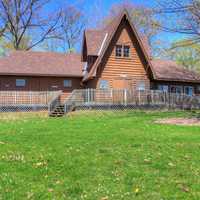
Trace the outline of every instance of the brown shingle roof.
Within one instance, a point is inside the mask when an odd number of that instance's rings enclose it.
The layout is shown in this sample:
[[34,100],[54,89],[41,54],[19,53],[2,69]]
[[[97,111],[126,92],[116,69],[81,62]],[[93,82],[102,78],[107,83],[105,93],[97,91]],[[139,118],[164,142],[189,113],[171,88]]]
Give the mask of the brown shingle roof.
[[85,31],[86,42],[87,46],[87,51],[88,55],[93,55],[97,56],[103,41],[106,34],[106,32],[102,30],[91,30],[89,29]]
[[[98,54],[104,39],[106,35],[107,32],[108,36],[108,39],[111,34],[112,34],[116,27],[117,26],[119,25],[119,22],[121,14],[120,15],[114,18],[108,25],[101,29],[86,29],[85,31],[86,43],[87,47],[88,55],[95,55],[97,56]],[[151,50],[147,37],[144,35],[140,35],[140,37],[141,41],[149,56],[151,56]],[[132,22],[131,22],[132,24],[134,23]]]
[[200,75],[190,70],[184,68],[184,67],[177,64],[176,63],[176,62],[168,60],[153,60],[151,61],[154,73],[154,79],[156,80],[169,81],[188,82],[200,82]]
[[21,75],[44,76],[65,76],[82,77],[82,71],[84,64],[81,60],[81,56],[78,54],[73,53],[65,54],[50,52],[43,52],[23,51],[16,51],[7,56],[0,59],[0,75]]

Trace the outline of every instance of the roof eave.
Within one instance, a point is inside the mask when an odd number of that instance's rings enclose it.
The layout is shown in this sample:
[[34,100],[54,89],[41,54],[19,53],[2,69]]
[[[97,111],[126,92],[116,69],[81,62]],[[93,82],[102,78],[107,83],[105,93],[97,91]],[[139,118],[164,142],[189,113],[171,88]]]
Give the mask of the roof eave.
[[68,77],[79,78],[83,78],[83,75],[66,74],[43,74],[27,73],[0,73],[0,76],[27,76],[42,77]]
[[200,83],[200,80],[191,80],[181,79],[167,78],[154,78],[155,81],[162,81],[175,82],[179,82],[194,83]]

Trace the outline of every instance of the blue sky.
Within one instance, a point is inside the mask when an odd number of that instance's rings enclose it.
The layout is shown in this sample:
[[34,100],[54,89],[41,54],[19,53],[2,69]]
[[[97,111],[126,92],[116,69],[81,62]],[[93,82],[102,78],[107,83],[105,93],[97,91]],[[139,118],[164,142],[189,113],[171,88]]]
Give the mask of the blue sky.
[[[119,3],[123,1],[121,0],[78,0],[74,1],[66,0],[53,0],[48,8],[49,9],[53,10],[57,8],[56,7],[66,4],[71,4],[79,7],[84,13],[88,21],[87,26],[88,27],[92,27],[98,19],[108,14],[109,11],[113,4]],[[176,40],[183,38],[183,35],[173,33],[164,33],[164,32],[160,34],[160,39],[167,42],[165,43],[168,44]],[[128,1],[131,2],[137,5],[144,5],[148,7],[155,7],[156,5],[156,0],[134,0],[132,1]]]

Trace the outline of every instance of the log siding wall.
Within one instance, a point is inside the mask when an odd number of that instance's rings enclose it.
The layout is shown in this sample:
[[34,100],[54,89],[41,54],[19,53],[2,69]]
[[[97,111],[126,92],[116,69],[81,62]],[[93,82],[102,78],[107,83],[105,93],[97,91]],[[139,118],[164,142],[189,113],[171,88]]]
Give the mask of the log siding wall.
[[[3,91],[56,91],[60,90],[63,91],[62,99],[64,99],[75,89],[81,89],[81,84],[80,86],[81,80],[81,78],[63,77],[37,77],[19,76],[0,76],[0,90]],[[23,87],[17,87],[16,84],[16,79],[25,79],[26,81],[26,85]],[[72,81],[72,87],[64,87],[64,83],[62,82],[67,79],[68,79]]]
[[[147,64],[137,41],[135,37],[132,33],[130,25],[126,21],[122,21],[111,43],[97,72],[97,77],[92,80],[88,81],[87,87],[90,88],[99,88],[99,84],[100,80],[108,80],[109,82],[110,88],[114,88],[116,86],[112,83],[117,79],[127,79],[127,80],[131,86],[132,90],[136,88],[136,84],[141,81],[145,82],[146,89],[150,89],[150,81],[148,77],[148,75],[145,69]],[[130,55],[128,58],[120,57],[116,57],[115,54],[115,48],[117,44],[122,45],[126,45],[130,46]]]

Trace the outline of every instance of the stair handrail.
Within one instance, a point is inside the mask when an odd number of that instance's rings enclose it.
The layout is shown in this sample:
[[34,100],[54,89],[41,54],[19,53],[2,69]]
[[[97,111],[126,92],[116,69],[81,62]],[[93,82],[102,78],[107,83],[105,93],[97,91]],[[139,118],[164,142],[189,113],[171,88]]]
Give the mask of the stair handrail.
[[78,90],[73,90],[71,94],[68,96],[64,102],[64,113],[67,113],[67,108],[73,109],[71,108],[73,107],[75,102],[74,102],[73,98]]
[[48,111],[49,115],[59,104],[60,106],[60,97],[62,93],[62,90],[59,90],[55,96],[53,99],[52,97],[52,99],[48,104]]

